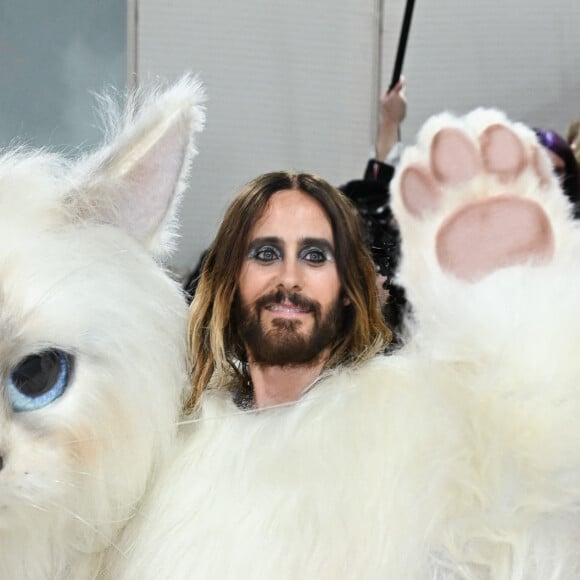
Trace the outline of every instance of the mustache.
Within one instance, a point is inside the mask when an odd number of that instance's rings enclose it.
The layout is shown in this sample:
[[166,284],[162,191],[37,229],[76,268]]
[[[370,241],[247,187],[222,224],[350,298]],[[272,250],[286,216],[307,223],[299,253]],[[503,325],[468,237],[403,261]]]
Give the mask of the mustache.
[[257,311],[271,304],[279,304],[285,302],[291,303],[293,305],[308,311],[317,312],[321,309],[318,302],[309,299],[297,293],[289,293],[282,290],[277,290],[277,291],[267,294],[259,298],[255,302],[255,307]]

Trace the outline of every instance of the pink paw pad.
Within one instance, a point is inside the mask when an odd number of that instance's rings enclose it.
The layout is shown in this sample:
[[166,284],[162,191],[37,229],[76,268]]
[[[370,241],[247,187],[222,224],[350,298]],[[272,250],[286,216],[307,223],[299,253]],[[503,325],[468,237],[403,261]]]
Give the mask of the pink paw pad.
[[492,125],[483,132],[480,138],[481,149],[485,168],[489,173],[495,173],[502,181],[507,181],[516,177],[521,173],[526,166],[526,154],[523,145],[515,133],[506,127],[501,125]]
[[498,269],[529,261],[542,262],[549,260],[552,255],[554,242],[550,223],[544,211],[536,202],[513,196],[502,196],[465,205],[449,216],[441,226],[436,237],[436,253],[439,263],[443,269],[461,279],[475,281]]
[[[541,184],[545,183],[547,178],[539,159],[538,146],[524,143],[518,134],[506,125],[494,123],[487,126],[476,140],[459,128],[442,128],[431,140],[427,163],[413,163],[403,169],[400,182],[401,201],[406,212],[420,221],[443,217],[435,235],[435,254],[442,269],[463,280],[474,281],[498,269],[522,263],[548,261],[554,253],[554,238],[551,224],[544,210],[539,203],[520,195],[518,179],[527,172]],[[452,210],[445,210],[443,202],[447,197],[456,195],[464,196]],[[436,215],[446,211],[452,212],[446,216]],[[470,181],[480,178],[472,187]]]

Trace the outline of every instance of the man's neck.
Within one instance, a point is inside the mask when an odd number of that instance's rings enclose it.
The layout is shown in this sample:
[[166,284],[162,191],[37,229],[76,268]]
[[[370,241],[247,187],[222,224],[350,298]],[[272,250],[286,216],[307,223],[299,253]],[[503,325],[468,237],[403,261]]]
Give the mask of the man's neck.
[[254,404],[257,409],[293,402],[299,399],[303,392],[311,386],[319,376],[323,369],[327,358],[326,357],[310,365],[282,366],[262,366],[251,362],[249,368],[253,386]]

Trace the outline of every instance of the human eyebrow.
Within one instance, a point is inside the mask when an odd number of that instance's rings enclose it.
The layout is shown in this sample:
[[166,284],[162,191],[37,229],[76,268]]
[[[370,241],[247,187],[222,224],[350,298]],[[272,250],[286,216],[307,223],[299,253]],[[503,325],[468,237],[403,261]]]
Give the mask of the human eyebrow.
[[282,252],[283,243],[280,237],[270,236],[268,237],[262,237],[253,239],[248,246],[247,255],[247,259],[255,259],[264,262],[271,262],[273,259],[282,257],[283,251]]
[[281,247],[283,244],[281,238],[274,236],[269,236],[263,237],[256,238],[250,241],[248,245],[248,253],[259,248],[266,245],[266,246],[271,245],[269,246]]
[[330,254],[334,254],[334,249],[332,243],[328,239],[324,238],[305,237],[299,241],[299,245],[303,247],[308,246],[315,246],[324,251]]

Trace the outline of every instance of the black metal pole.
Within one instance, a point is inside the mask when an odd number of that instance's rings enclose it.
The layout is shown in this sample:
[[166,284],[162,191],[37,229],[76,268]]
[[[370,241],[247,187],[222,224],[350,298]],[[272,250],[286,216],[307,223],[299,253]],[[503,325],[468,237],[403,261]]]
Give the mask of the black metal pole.
[[399,80],[401,76],[408,38],[414,6],[414,0],[407,0],[403,20],[394,68],[391,83],[389,87],[389,91],[392,90]]

